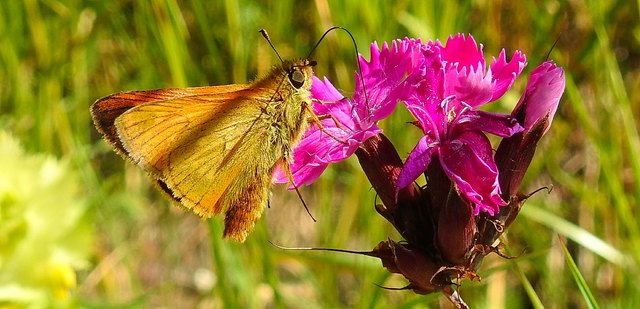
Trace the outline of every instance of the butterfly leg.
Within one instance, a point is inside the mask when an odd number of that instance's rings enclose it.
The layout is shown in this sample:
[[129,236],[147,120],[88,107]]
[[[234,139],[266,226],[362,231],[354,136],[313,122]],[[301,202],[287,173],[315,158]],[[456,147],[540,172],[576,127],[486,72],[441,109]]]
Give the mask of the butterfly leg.
[[[322,115],[316,115],[319,120],[330,119],[333,121],[337,128],[338,128],[346,132],[341,123],[331,114],[326,114]],[[312,99],[313,101],[319,104],[326,104],[327,102],[317,99]],[[313,122],[313,118],[309,118],[311,119],[308,119],[308,122]]]
[[[326,115],[317,115],[319,121],[320,120],[330,119],[333,121],[337,128],[342,129],[340,130],[346,131],[338,120],[333,115],[329,114],[324,114]],[[310,122],[313,122],[313,119],[309,119]]]
[[[322,124],[320,119],[317,114],[316,115],[309,103],[305,102],[303,102],[304,107],[305,107],[310,114],[311,116],[311,122],[313,122],[318,126],[319,130],[338,142],[343,144],[347,144],[347,142],[342,140],[341,140],[332,134],[328,132]],[[331,118],[338,124],[337,119],[335,119],[331,114]]]
[[315,223],[316,221],[315,217],[311,214],[311,213],[299,190],[299,189],[294,180],[294,179],[290,166],[289,162],[291,162],[291,155],[289,151],[286,151],[284,156],[285,160],[282,163],[283,168],[284,168],[287,175],[287,177],[289,181],[292,185],[294,187],[295,191],[303,205],[308,214]]

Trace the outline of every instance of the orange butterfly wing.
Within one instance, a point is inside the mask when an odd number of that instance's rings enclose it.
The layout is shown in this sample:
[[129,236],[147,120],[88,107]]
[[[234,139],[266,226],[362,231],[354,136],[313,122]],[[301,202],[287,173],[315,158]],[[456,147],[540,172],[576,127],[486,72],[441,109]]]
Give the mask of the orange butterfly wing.
[[[257,166],[261,163],[257,159],[264,151],[273,152],[273,149],[264,149],[270,123],[269,116],[262,111],[271,98],[268,90],[251,88],[247,85],[220,86],[129,92],[112,95],[96,102],[92,110],[97,127],[116,148],[152,175],[164,191],[170,194],[172,198],[202,217],[210,217],[227,210],[225,234],[242,241],[250,228],[260,215],[266,200],[271,175],[261,170],[272,166]],[[238,175],[247,172],[256,175]]]

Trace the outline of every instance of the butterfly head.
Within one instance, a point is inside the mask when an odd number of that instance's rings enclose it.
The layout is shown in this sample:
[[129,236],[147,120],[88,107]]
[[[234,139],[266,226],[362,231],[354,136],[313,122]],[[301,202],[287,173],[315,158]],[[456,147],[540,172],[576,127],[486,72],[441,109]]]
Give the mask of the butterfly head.
[[286,61],[282,64],[287,75],[287,78],[292,87],[296,89],[302,89],[300,88],[310,89],[312,80],[310,79],[313,75],[313,67],[317,64],[315,60],[301,59],[302,60],[290,61]]

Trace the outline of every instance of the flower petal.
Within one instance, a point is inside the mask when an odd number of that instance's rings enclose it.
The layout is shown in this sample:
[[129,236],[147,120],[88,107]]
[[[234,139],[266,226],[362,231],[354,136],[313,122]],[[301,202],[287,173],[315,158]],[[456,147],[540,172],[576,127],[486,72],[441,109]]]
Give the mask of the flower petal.
[[509,62],[506,61],[505,50],[503,49],[497,59],[494,58],[489,70],[492,73],[495,84],[492,97],[489,101],[494,101],[501,97],[513,84],[515,80],[520,74],[526,65],[526,56],[520,51],[516,51]]
[[471,35],[466,39],[460,34],[448,40],[443,53],[443,60],[446,61],[445,96],[455,96],[460,101],[473,107],[477,107],[500,98],[511,86],[526,64],[526,56],[519,51],[515,52],[511,60],[508,63],[503,49],[497,59],[493,59],[490,69],[485,74],[485,63],[481,44],[479,48]]
[[452,139],[459,135],[467,131],[481,131],[493,134],[502,137],[509,137],[524,130],[524,128],[518,123],[516,119],[508,115],[487,112],[480,110],[468,110],[457,117],[452,125],[450,135]]
[[[313,129],[307,132],[302,140],[294,151],[293,157],[293,161],[290,165],[294,180],[296,186],[308,185],[314,182],[326,168],[329,164],[341,161],[349,157],[359,146],[361,142],[344,133],[340,129],[332,128],[325,128],[325,130],[333,135],[338,139],[347,141],[345,145],[318,129]],[[281,169],[274,174],[274,183],[285,183],[289,181],[287,176]],[[367,131],[359,135],[371,137],[374,131]]]
[[456,65],[452,66],[447,66],[444,81],[444,96],[454,96],[458,101],[463,103],[472,107],[477,107],[490,102],[493,93],[494,83],[490,71],[485,76],[485,72],[479,68],[474,70],[473,67],[462,67],[461,69]]
[[443,50],[443,60],[450,64],[457,64],[458,69],[470,68],[474,71],[485,71],[485,61],[482,49],[482,45],[478,46],[472,35],[470,34],[465,38],[464,34],[457,34],[457,35],[450,37],[447,41]]
[[404,86],[402,90],[403,94],[402,99],[410,113],[417,119],[420,126],[425,133],[432,132],[432,136],[438,136],[438,133],[443,130],[446,120],[446,113],[443,109],[444,87],[443,88],[444,73],[443,64],[441,58],[441,47],[433,43],[429,43],[422,53],[422,57],[414,70],[407,78]]
[[507,204],[500,196],[501,193],[498,181],[498,171],[493,156],[490,142],[485,135],[476,131],[469,131],[460,135],[457,139],[443,143],[439,149],[440,161],[445,172],[453,181],[462,197],[475,205],[475,215],[478,215],[481,210],[493,215],[499,211],[499,207]]
[[[384,43],[382,49],[378,49],[375,43],[371,45],[371,60],[367,62],[361,55],[359,59],[363,75],[356,74],[356,85],[353,100],[356,104],[356,110],[361,119],[369,119],[373,122],[383,119],[390,115],[398,102],[403,99],[404,92],[402,87],[407,76],[414,69],[416,63],[421,59],[421,50],[424,46],[419,39],[407,39],[393,41],[391,47]],[[366,86],[361,85],[363,80]]]
[[322,80],[313,75],[312,80],[312,85],[311,90],[313,98],[325,102],[333,102],[338,101],[344,98],[344,97],[331,83],[326,77]]
[[545,130],[545,134],[550,127],[552,121],[565,88],[565,82],[564,70],[556,65],[551,61],[546,61],[540,65],[531,72],[531,76],[524,93],[514,110],[514,113],[522,108],[526,109],[525,110],[524,126],[526,130],[530,129],[540,120],[548,116],[548,123]]
[[478,46],[474,38],[469,34],[467,38],[462,34],[458,34],[454,37],[450,37],[445,46],[442,53],[442,59],[445,63],[444,92],[444,97],[454,96],[461,102],[474,107],[487,103],[491,97],[494,84],[490,73],[485,75],[485,61],[482,49],[482,45]]
[[396,190],[399,190],[409,185],[423,173],[425,172],[437,147],[434,147],[433,142],[428,136],[423,136],[418,142],[418,143],[408,156],[400,173],[396,185]]

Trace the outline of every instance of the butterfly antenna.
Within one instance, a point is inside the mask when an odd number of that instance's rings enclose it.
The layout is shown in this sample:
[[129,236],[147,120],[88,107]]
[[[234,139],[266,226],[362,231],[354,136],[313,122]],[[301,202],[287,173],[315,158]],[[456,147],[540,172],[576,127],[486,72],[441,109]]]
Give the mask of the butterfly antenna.
[[[282,63],[284,63],[284,61],[272,43],[268,34],[266,30],[264,29],[260,29],[259,31],[261,34],[266,40],[281,62]],[[271,98],[270,98],[269,102],[273,102],[281,87],[284,81],[285,77],[283,77]]]
[[372,251],[361,251],[342,249],[329,248],[315,247],[287,247],[276,244],[270,241],[267,241],[272,245],[277,248],[284,250],[299,251],[323,251],[336,252],[345,253],[368,256],[377,257]]
[[348,34],[352,41],[355,51],[356,59],[360,80],[362,84],[362,88],[365,99],[365,103],[367,108],[368,116],[371,117],[369,107],[368,96],[366,92],[366,89],[363,75],[361,65],[359,60],[360,56],[356,42],[354,37],[349,30],[343,27],[339,26],[334,26],[325,31],[324,33],[311,50],[306,58],[308,59],[310,58],[324,38],[333,30],[343,30]]
[[260,29],[259,31],[261,34],[266,40],[281,62],[284,62],[282,58],[272,43],[268,34],[266,30],[264,29]]

